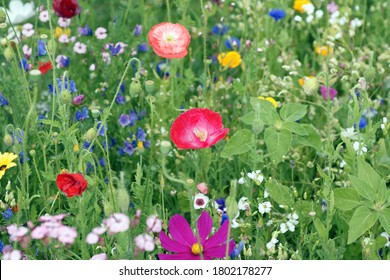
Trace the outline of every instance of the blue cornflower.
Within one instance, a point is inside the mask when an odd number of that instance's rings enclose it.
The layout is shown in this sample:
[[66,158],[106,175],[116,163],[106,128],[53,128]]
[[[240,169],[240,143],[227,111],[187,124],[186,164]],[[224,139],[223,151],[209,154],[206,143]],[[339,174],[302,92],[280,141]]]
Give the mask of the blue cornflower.
[[[56,79],[58,88],[61,93],[64,89],[65,89],[69,90],[72,93],[77,92],[76,84],[75,84],[74,80],[68,80],[68,78],[65,79],[64,84],[64,88],[63,90],[62,86],[63,84],[61,79],[59,78]],[[49,92],[54,93],[56,93],[55,88],[52,86],[54,85],[49,84]]]
[[[112,148],[115,144],[116,146],[116,141],[114,137],[113,139],[112,136],[108,142],[108,148]],[[106,145],[107,145],[106,141],[104,139],[103,144],[104,149],[106,149]]]
[[367,126],[367,122],[366,118],[362,116],[360,119],[359,124],[359,128],[360,130],[365,128]]
[[226,209],[225,199],[224,199],[221,197],[220,199],[216,199],[215,201],[218,205],[218,209],[223,211],[227,210]]
[[222,217],[221,221],[220,225],[221,225],[226,221],[228,221],[228,215],[225,213],[223,213],[221,219]]
[[143,142],[144,149],[145,148],[150,148],[150,144],[151,144],[150,140],[147,140]]
[[137,120],[139,120],[138,116],[136,112],[131,110],[129,114],[130,120],[130,126],[134,126],[134,125]]
[[282,19],[286,16],[286,12],[284,10],[280,9],[273,9],[269,12],[269,16],[270,16],[276,21],[278,21]]
[[0,250],[1,254],[3,251],[4,245],[2,241],[0,239]]
[[165,73],[165,77],[169,77],[169,68],[168,64],[164,61],[163,62],[159,62],[156,66],[156,71],[159,76],[164,76]]
[[106,165],[104,157],[102,157],[99,161],[100,166],[104,167]]
[[9,104],[9,103],[2,94],[1,92],[0,95],[0,106],[8,106]]
[[244,247],[244,241],[240,241],[233,250],[231,254],[230,253],[230,258],[232,259],[240,255],[240,254]]
[[[19,132],[16,137],[16,141],[17,140],[19,144],[21,144],[24,136],[24,130],[21,130],[19,135]],[[10,135],[11,135],[13,142],[14,145],[15,141],[15,133],[12,132]]]
[[23,57],[19,64],[19,67],[26,71],[30,70],[29,69],[29,66],[27,60],[24,58]]
[[62,67],[68,67],[70,62],[70,58],[65,56],[61,56],[60,59],[60,63]]
[[215,25],[212,29],[212,33],[215,35],[223,35],[227,32],[229,28],[225,25],[221,24],[219,24]]
[[43,56],[47,54],[45,44],[43,41],[39,40],[38,41],[38,47],[37,45],[38,52],[38,56]]
[[119,51],[121,50],[121,46],[120,44],[116,44],[115,47],[113,44],[109,44],[109,49],[112,55],[114,56],[118,55]]
[[78,27],[78,31],[81,36],[92,36],[93,33],[91,28],[87,27],[89,26],[87,25],[84,27]]
[[125,85],[124,83],[123,83],[120,85],[120,89],[122,93],[125,93],[125,88],[126,90]]
[[146,141],[146,134],[142,128],[138,127],[136,136],[138,141],[142,141],[142,142]]
[[92,152],[93,152],[94,148],[94,146],[91,146],[91,143],[87,141],[85,141],[83,145],[83,148],[88,150]]
[[12,209],[11,208],[7,208],[3,213],[2,211],[2,214],[5,220],[10,220],[13,215]]
[[81,111],[76,111],[76,120],[78,121],[82,121],[88,118],[89,118],[89,114],[88,114],[89,112],[87,108],[88,107],[83,107]]
[[240,40],[238,38],[234,37],[230,38],[229,38],[225,40],[225,45],[228,49],[232,50],[241,48],[240,47]]
[[125,153],[131,156],[134,152],[135,150],[134,143],[131,143],[127,141],[125,141],[124,146],[122,151],[124,152],[122,153]]
[[137,47],[138,52],[139,52],[143,53],[148,51],[149,49],[148,45],[145,43],[141,43],[143,44],[139,44]]
[[138,36],[141,35],[142,31],[142,25],[137,24],[135,27],[134,34],[134,36]]

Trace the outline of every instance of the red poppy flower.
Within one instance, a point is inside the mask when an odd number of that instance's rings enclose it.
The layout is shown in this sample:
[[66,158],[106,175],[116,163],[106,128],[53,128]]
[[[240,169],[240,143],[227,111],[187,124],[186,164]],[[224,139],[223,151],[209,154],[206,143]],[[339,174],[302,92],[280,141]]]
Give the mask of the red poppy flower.
[[38,63],[39,67],[39,69],[42,75],[44,75],[50,70],[53,68],[51,62],[52,61],[43,62],[39,61]]
[[211,147],[224,138],[230,129],[226,128],[223,128],[222,119],[219,113],[213,112],[212,110],[205,108],[194,108],[196,109],[191,109],[181,114],[174,122],[170,131],[170,137],[177,147],[181,149],[198,149]]
[[171,23],[163,22],[152,27],[148,34],[148,40],[153,50],[159,57],[171,59],[174,58],[181,58],[187,55],[188,53],[187,49],[190,42],[191,37],[189,33],[185,27],[180,24],[175,24]]
[[53,10],[56,12],[57,16],[65,18],[71,18],[79,14],[80,12],[80,8],[78,2],[78,0],[54,0],[53,3]]
[[86,190],[88,182],[85,180],[83,175],[82,174],[74,173],[67,173],[65,172],[58,175],[57,176],[56,183],[59,189],[66,194],[67,197],[79,196]]

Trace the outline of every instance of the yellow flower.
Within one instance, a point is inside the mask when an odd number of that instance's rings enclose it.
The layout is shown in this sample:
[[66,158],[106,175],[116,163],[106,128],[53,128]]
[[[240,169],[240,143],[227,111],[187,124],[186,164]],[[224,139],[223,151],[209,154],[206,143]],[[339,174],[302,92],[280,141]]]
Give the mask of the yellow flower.
[[78,152],[80,151],[79,145],[78,144],[74,144],[73,149],[73,151],[77,153]]
[[17,163],[11,162],[17,158],[17,155],[12,153],[9,153],[7,152],[3,154],[0,152],[0,179],[2,178],[5,173],[6,170],[17,165],[15,164]]
[[304,5],[310,4],[312,3],[308,0],[295,0],[294,2],[293,9],[294,9],[300,12],[301,13],[305,12],[305,10],[303,8]]
[[263,100],[270,101],[268,102],[272,103],[275,108],[277,108],[277,102],[271,97],[267,97],[265,98],[261,96],[259,96],[258,99]]
[[64,34],[68,36],[69,37],[70,37],[71,31],[70,29],[66,28],[64,29],[60,27],[56,27],[55,33],[54,36],[56,39],[60,37],[60,36]]
[[299,79],[298,82],[303,88],[304,85],[306,80],[308,79],[315,78],[315,76],[309,75],[311,76],[306,76],[302,78]]
[[315,49],[316,53],[322,55],[322,56],[326,56],[332,53],[333,52],[333,48],[328,46],[319,46],[321,47],[316,47]]
[[139,149],[143,149],[144,147],[144,146],[142,141],[138,141],[137,146]]
[[234,51],[231,51],[227,53],[222,53],[218,55],[218,60],[220,64],[224,67],[234,68],[238,67],[241,63],[242,61],[241,56],[238,52]]

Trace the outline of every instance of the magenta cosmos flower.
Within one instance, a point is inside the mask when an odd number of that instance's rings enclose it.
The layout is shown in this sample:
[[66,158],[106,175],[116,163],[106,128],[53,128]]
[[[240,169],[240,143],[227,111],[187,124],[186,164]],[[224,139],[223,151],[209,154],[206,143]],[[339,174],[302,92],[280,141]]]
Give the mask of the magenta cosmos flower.
[[206,108],[194,108],[182,113],[174,122],[170,131],[170,137],[176,146],[181,149],[198,149],[211,147],[224,138],[230,129],[223,127],[222,119],[220,114]]
[[[322,95],[325,100],[327,99],[328,93],[327,94],[328,88],[325,86],[321,86],[320,91]],[[337,90],[331,87],[329,87],[329,93],[331,101],[333,98],[334,100],[334,98],[337,94]]]
[[152,27],[148,34],[148,40],[155,53],[159,56],[163,58],[173,59],[174,58],[181,58],[187,55],[188,53],[187,49],[190,42],[191,37],[189,33],[185,27],[180,24],[175,24],[171,23],[163,22]]
[[160,260],[201,260],[201,252],[204,260],[209,260],[219,258],[224,258],[226,255],[227,244],[228,245],[228,255],[230,255],[234,249],[235,244],[233,239],[227,243],[229,222],[225,221],[219,229],[213,236],[209,237],[212,227],[212,219],[207,212],[202,212],[197,222],[197,227],[199,238],[193,234],[190,226],[183,216],[177,214],[172,217],[169,222],[169,231],[171,238],[163,232],[160,232],[159,238],[164,249],[176,253],[174,254],[158,254]]

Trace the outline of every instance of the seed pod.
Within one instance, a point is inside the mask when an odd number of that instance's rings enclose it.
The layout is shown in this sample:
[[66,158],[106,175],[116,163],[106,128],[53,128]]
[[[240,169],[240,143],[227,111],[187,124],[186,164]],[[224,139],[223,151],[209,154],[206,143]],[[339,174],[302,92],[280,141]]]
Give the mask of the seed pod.
[[138,97],[139,92],[140,93],[142,89],[141,84],[138,79],[134,79],[131,84],[129,89],[130,93],[131,96],[134,97]]
[[155,82],[152,80],[147,80],[145,83],[145,89],[148,94],[150,94],[154,93],[155,89]]
[[14,56],[15,55],[13,49],[10,47],[6,47],[8,48],[5,48],[4,52],[4,56],[8,63],[9,62],[10,62]]

